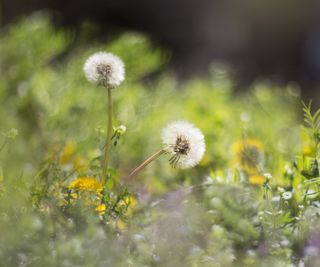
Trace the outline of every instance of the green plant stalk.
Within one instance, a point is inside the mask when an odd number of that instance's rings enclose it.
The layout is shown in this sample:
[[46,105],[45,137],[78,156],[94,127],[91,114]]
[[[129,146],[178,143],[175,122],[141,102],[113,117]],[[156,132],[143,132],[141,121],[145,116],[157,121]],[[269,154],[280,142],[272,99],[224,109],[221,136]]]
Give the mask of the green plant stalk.
[[6,145],[8,140],[7,141],[7,137],[3,143],[0,148],[0,152],[3,150]]
[[112,108],[113,110],[112,101],[112,91],[111,93],[112,88],[111,87],[107,87],[108,95],[108,123],[106,140],[104,148],[104,154],[102,168],[102,174],[101,181],[104,186],[106,184],[107,176],[107,171],[109,163],[109,152],[111,143],[112,129]]
[[148,165],[154,160],[166,152],[162,149],[152,155],[143,162],[132,171],[128,176],[128,180],[132,178],[136,175]]

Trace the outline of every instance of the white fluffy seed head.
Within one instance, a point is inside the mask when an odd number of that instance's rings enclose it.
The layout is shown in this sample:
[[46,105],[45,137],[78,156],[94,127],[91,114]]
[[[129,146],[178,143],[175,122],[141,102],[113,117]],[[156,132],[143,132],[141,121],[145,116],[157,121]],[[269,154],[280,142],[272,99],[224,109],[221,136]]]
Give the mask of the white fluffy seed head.
[[124,81],[125,75],[125,70],[123,61],[119,57],[114,55],[111,53],[101,52],[97,52],[89,57],[86,61],[83,68],[86,77],[88,81],[99,86],[109,87],[113,88],[120,85]]
[[162,136],[161,136],[163,148],[165,151],[171,155],[170,162],[174,167],[178,167],[182,169],[190,168],[196,166],[202,158],[204,154],[205,150],[205,144],[204,137],[201,131],[190,123],[183,121],[178,121],[171,123],[163,129]]

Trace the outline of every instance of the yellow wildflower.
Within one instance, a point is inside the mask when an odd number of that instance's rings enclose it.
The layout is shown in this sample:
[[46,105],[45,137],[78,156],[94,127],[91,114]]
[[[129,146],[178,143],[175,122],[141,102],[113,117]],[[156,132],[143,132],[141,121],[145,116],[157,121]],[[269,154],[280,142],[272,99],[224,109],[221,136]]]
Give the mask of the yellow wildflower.
[[127,225],[124,221],[120,220],[117,220],[116,224],[117,228],[121,231],[125,231],[127,229]]
[[265,181],[266,180],[264,176],[257,174],[253,174],[255,175],[250,175],[249,178],[249,182],[250,184],[259,186],[263,184]]
[[127,196],[129,197],[125,197],[120,203],[120,204],[125,205],[128,207],[126,215],[127,214],[128,216],[132,216],[134,209],[135,208],[137,204],[137,200],[132,196]]
[[106,214],[105,213],[106,209],[106,205],[104,204],[99,204],[95,209],[99,214],[100,215]]
[[303,155],[306,156],[314,156],[315,154],[315,150],[314,146],[311,145],[311,144],[307,144],[303,146]]
[[136,205],[136,199],[132,196],[128,196],[130,197],[125,197],[123,200],[126,205],[131,207],[135,207]]
[[60,158],[60,164],[66,164],[70,162],[72,158],[75,153],[77,145],[75,141],[73,140],[71,140],[67,142],[61,153]]
[[258,168],[264,161],[264,148],[263,144],[259,141],[255,139],[244,139],[237,142],[233,145],[232,149],[234,156],[234,161],[238,166],[240,169],[249,173],[255,173],[258,169]]
[[91,191],[100,192],[103,190],[103,186],[101,182],[96,179],[92,177],[80,177],[82,178],[78,178],[70,183],[69,188],[70,189],[72,189],[84,191]]
[[73,161],[73,165],[75,170],[78,171],[85,171],[88,167],[88,161],[84,159],[79,156],[76,156]]

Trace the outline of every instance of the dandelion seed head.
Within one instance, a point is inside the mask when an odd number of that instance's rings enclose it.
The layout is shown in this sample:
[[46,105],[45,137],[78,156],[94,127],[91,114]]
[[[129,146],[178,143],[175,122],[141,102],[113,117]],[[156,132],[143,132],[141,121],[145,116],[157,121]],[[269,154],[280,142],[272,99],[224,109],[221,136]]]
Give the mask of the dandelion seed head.
[[171,155],[170,163],[172,166],[182,168],[182,169],[189,168],[196,166],[202,158],[204,154],[205,150],[205,144],[204,137],[201,131],[190,123],[183,121],[177,121],[168,125],[163,131],[161,136],[163,148],[167,153]]
[[288,191],[287,191],[283,193],[282,194],[283,199],[288,200],[290,200],[291,199],[293,195],[292,192]]
[[83,69],[86,77],[88,81],[99,86],[106,86],[113,88],[120,85],[124,81],[125,77],[125,69],[123,61],[117,56],[111,53],[101,52],[97,52],[88,58],[85,63]]

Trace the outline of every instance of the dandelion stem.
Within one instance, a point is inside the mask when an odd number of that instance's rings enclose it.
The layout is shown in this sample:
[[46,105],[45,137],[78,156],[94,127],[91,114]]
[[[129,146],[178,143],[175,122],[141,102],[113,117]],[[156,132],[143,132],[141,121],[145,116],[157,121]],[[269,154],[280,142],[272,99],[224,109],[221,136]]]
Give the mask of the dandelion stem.
[[166,152],[163,150],[161,150],[157,152],[152,155],[143,162],[138,166],[129,174],[128,179],[130,179],[134,177],[134,176],[148,165],[154,160]]
[[109,161],[109,152],[111,143],[112,129],[112,91],[111,93],[112,88],[109,86],[107,87],[108,95],[108,124],[106,140],[104,150],[104,156],[103,161],[102,174],[101,181],[103,185],[105,185],[107,177],[106,177]]

